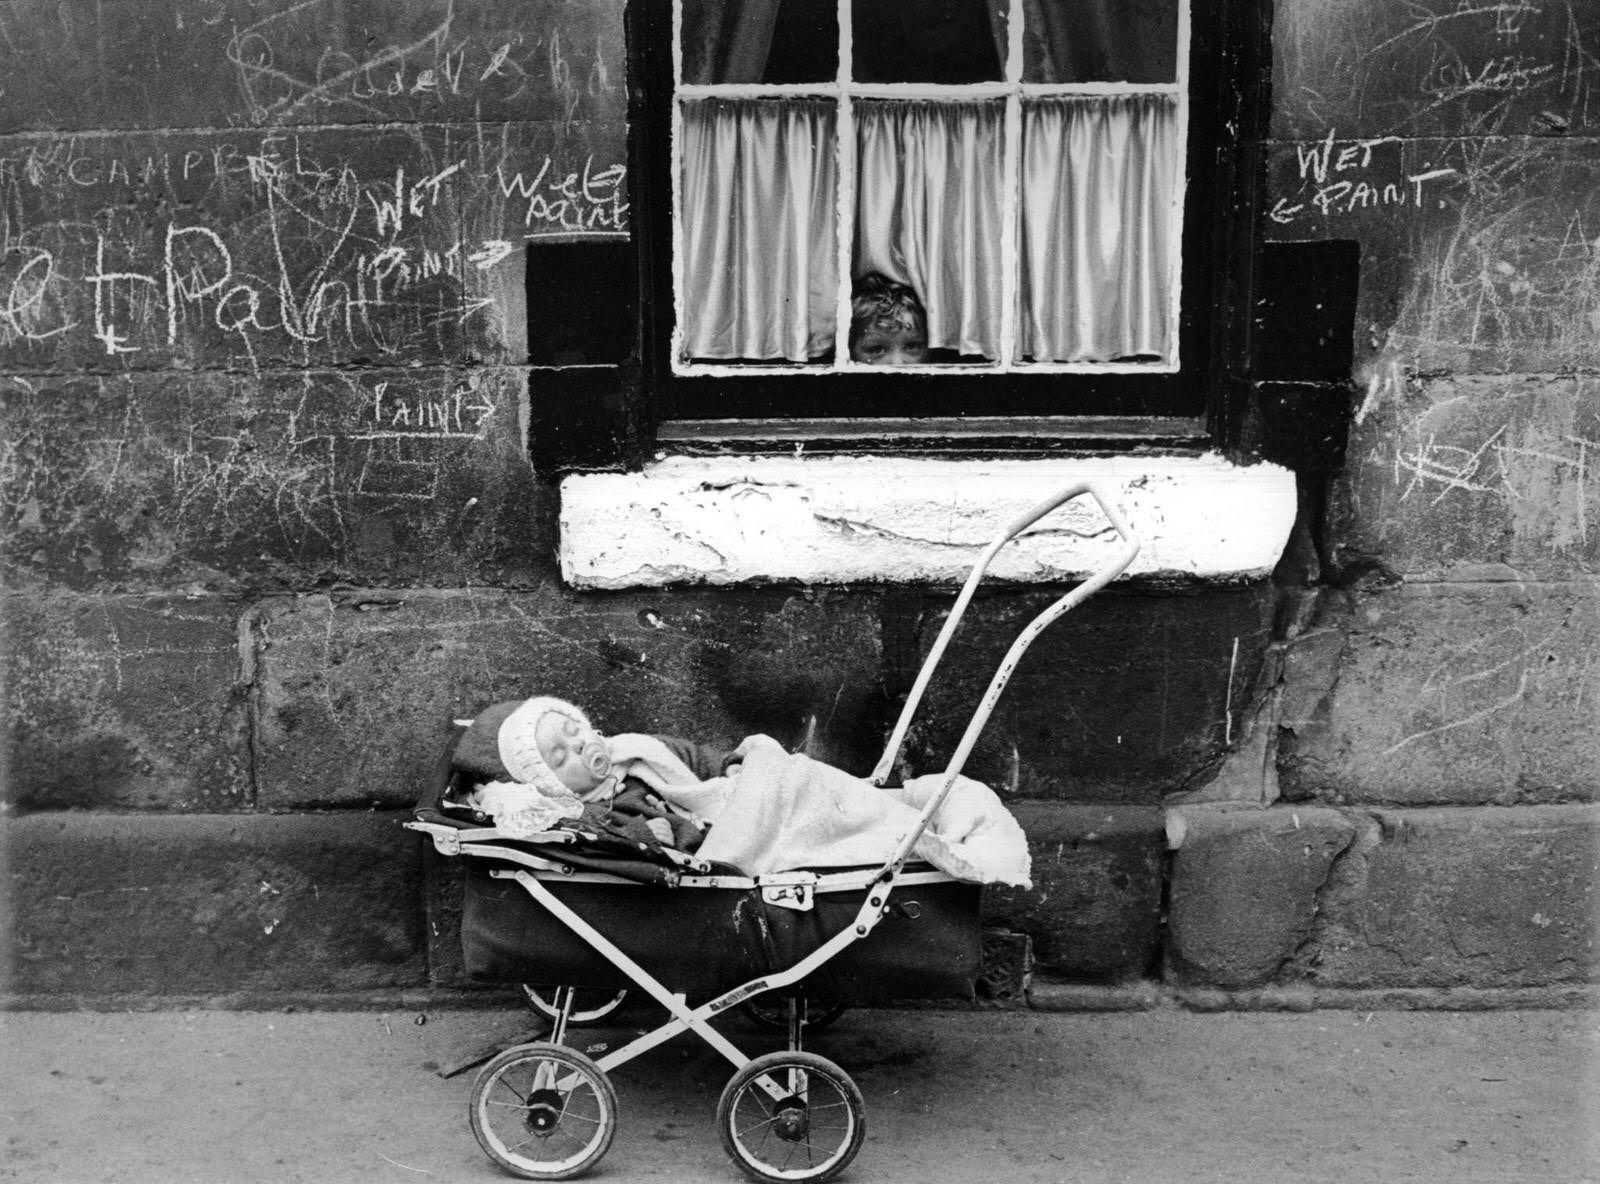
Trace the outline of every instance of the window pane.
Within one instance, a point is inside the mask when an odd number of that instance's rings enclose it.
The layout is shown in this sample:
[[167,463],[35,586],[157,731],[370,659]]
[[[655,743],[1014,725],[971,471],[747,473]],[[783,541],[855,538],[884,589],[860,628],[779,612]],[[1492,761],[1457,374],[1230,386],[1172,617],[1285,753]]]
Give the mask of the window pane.
[[835,110],[832,102],[812,99],[727,100],[707,99],[682,102],[682,199],[679,216],[683,287],[678,298],[684,357],[690,359],[828,361],[833,347],[837,292],[837,182],[835,160]]
[[836,3],[830,0],[683,0],[682,42],[684,82],[694,84],[750,83],[806,83],[830,81],[837,76],[839,35]]
[[958,102],[863,100],[855,104],[858,129],[858,179],[855,275],[877,273],[913,287],[925,309],[928,345],[936,353],[932,361],[997,359],[1001,334],[1004,125],[1004,101]]
[[1023,0],[1023,79],[1028,82],[1053,83],[1108,82],[1165,83],[1176,82],[1178,5],[1185,0]]
[[1005,51],[1007,0],[854,0],[852,22],[853,76],[863,82],[916,82],[959,84],[1000,80]]
[[1158,360],[1170,357],[1173,340],[1171,298],[1172,264],[1179,247],[1175,217],[1177,170],[1177,105],[1170,95],[1040,99],[1024,103],[1018,348],[1020,359],[1041,362],[1100,362],[1135,359]]

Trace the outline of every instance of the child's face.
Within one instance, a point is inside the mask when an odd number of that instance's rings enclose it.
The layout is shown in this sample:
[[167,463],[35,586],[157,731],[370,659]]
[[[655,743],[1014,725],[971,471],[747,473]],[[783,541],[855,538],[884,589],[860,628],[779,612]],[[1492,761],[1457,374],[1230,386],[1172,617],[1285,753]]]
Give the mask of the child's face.
[[534,735],[540,754],[562,783],[575,793],[583,793],[598,787],[610,772],[610,754],[606,739],[591,728],[586,728],[566,715],[548,710],[537,723]]
[[928,359],[928,347],[925,333],[920,328],[897,325],[874,324],[863,327],[851,348],[850,357],[854,361],[881,366],[899,366],[925,363]]

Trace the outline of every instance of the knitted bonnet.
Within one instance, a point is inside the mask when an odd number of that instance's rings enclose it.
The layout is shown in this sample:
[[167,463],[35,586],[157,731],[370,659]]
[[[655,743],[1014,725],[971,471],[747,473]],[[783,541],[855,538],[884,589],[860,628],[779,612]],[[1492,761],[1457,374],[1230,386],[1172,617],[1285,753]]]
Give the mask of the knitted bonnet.
[[565,786],[540,752],[536,738],[537,726],[547,713],[557,713],[575,722],[583,729],[593,731],[593,727],[585,714],[575,705],[554,697],[539,696],[527,699],[511,711],[500,725],[497,737],[498,752],[501,761],[514,780],[533,785],[548,794],[563,797],[571,797],[572,791]]

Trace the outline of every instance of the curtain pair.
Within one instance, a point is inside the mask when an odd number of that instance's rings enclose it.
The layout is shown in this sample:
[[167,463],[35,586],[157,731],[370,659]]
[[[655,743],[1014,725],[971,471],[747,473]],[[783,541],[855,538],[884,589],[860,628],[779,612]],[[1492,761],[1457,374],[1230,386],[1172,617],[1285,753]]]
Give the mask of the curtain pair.
[[[916,288],[928,312],[930,348],[998,360],[1002,352],[1004,213],[1007,187],[1015,186],[1018,223],[1015,361],[1088,362],[1170,356],[1174,235],[1176,104],[1168,95],[1027,98],[1023,101],[1019,178],[1007,178],[1004,166],[1004,101],[859,100],[853,105],[857,150],[851,273],[877,271]],[[694,99],[683,103],[680,319],[688,359],[804,362],[832,355],[839,306],[837,112],[830,99]]]

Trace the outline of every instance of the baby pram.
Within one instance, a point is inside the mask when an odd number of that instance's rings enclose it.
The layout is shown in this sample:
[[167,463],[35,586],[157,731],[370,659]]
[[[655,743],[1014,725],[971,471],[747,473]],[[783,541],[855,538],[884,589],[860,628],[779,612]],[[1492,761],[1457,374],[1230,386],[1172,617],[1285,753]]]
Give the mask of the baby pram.
[[[869,782],[885,786],[927,685],[990,562],[1005,544],[1056,508],[1083,494],[1091,495],[1120,540],[1107,564],[1035,617],[1006,652],[916,825],[875,866],[748,876],[671,851],[664,862],[565,829],[514,840],[450,807],[462,789],[460,773],[438,778],[405,826],[427,834],[440,854],[468,858],[462,929],[467,969],[476,976],[522,983],[553,1021],[548,1039],[506,1049],[482,1068],[471,1091],[470,1125],[487,1156],[514,1175],[532,1179],[565,1179],[591,1168],[610,1147],[618,1117],[611,1071],[681,1033],[693,1031],[736,1068],[717,1105],[716,1124],[724,1148],[744,1173],[759,1181],[824,1181],[845,1169],[866,1134],[862,1095],[838,1064],[801,1048],[803,1033],[847,1005],[971,992],[980,964],[979,887],[912,859],[913,849],[941,808],[1023,652],[1047,625],[1123,573],[1139,547],[1117,510],[1089,483],[1078,482],[1011,521],[984,551],[966,581],[915,682]],[[667,1011],[667,1021],[597,1060],[563,1044],[580,988],[613,998],[623,988],[637,988]],[[788,1049],[751,1058],[709,1023],[732,1008],[759,1006],[787,1029]]]

